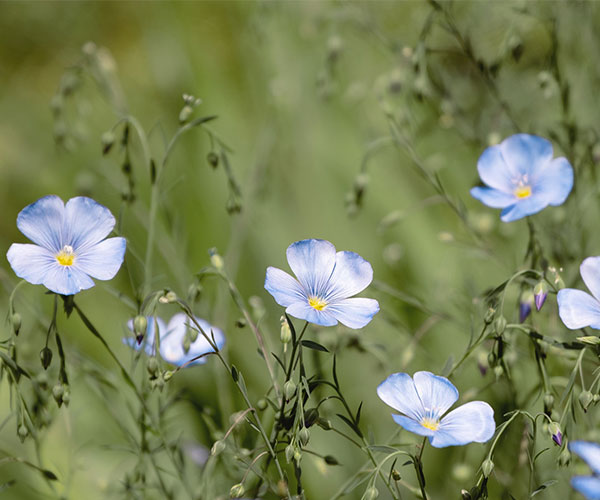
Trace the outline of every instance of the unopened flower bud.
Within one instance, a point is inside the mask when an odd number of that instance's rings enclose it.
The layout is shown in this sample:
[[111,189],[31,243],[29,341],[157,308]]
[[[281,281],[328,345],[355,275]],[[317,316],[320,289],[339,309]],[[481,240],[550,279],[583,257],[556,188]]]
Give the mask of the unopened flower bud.
[[293,445],[291,444],[290,444],[286,446],[285,451],[286,462],[289,463],[291,462],[294,457],[295,449]]
[[507,322],[504,316],[500,314],[496,319],[494,323],[494,328],[497,335],[502,335],[505,330]]
[[25,438],[29,435],[29,432],[27,428],[24,424],[21,424],[18,428],[17,432],[18,432],[19,439],[23,442]]
[[563,436],[560,427],[558,423],[553,421],[548,426],[548,432],[550,433],[553,440],[558,446],[562,446]]
[[487,325],[491,324],[494,318],[496,312],[494,308],[490,307],[491,308],[488,308],[484,316],[484,321],[486,325]]
[[504,370],[502,366],[500,365],[496,365],[494,368],[494,374],[496,378],[497,379],[501,378],[504,373]]
[[488,478],[492,472],[494,468],[494,464],[492,460],[488,458],[482,463],[481,469],[482,467],[482,472],[485,478]]
[[338,460],[335,457],[331,455],[328,455],[324,457],[326,464],[334,466],[339,464]]
[[365,491],[365,492],[362,497],[361,500],[374,500],[379,497],[379,492],[375,486],[371,484]]
[[579,402],[584,410],[586,413],[589,406],[593,400],[593,396],[590,391],[585,390],[587,391],[582,391],[579,396]]
[[469,491],[465,489],[462,489],[461,492],[461,496],[462,500],[472,500],[472,497]]
[[52,360],[53,354],[51,349],[46,346],[40,352],[40,357],[41,363],[45,371],[50,365]]
[[300,444],[304,447],[308,444],[310,437],[310,432],[307,428],[303,427],[299,432],[298,436]]
[[282,317],[280,336],[281,342],[284,344],[288,344],[292,339],[292,335],[291,330],[286,318]]
[[63,401],[64,387],[63,385],[59,383],[54,386],[52,390],[52,395],[59,407],[62,405]]
[[262,398],[258,400],[256,406],[260,411],[263,411],[267,409],[268,405],[266,399]]
[[519,302],[519,322],[522,323],[525,321],[530,314],[532,309],[532,305],[534,302],[534,297],[532,291],[524,291],[521,295]]
[[168,370],[164,372],[163,373],[163,379],[166,383],[168,381],[172,378],[173,374],[173,371]]
[[181,110],[179,116],[179,123],[182,125],[186,123],[191,115],[193,111],[192,107],[188,105],[185,105]]
[[68,406],[70,402],[70,392],[67,387],[64,392],[62,396],[62,401],[65,406]]
[[207,154],[207,161],[212,168],[217,168],[217,167],[219,163],[219,156],[214,152],[212,151]]
[[559,465],[563,467],[565,467],[569,465],[571,461],[571,454],[567,447],[566,446],[560,454],[558,460]]
[[595,406],[600,400],[600,395],[596,394],[593,397],[592,401]]
[[291,380],[289,380],[284,384],[283,389],[284,393],[286,400],[287,400],[291,399],[294,395],[296,390],[296,386],[294,382]]
[[20,330],[22,321],[21,320],[21,314],[14,312],[11,317],[11,322],[14,334],[18,335]]
[[548,414],[552,411],[554,403],[554,396],[550,393],[546,393],[543,398],[544,404],[544,411],[547,415]]
[[392,477],[394,480],[395,481],[399,481],[401,480],[401,476],[399,472],[394,468],[391,473]]
[[247,322],[245,318],[241,317],[236,320],[235,324],[237,328],[244,328],[247,324]]
[[230,498],[239,498],[245,493],[245,489],[243,485],[240,483],[231,487],[230,492]]
[[159,366],[158,360],[154,357],[150,357],[148,360],[147,365],[147,369],[148,373],[152,376],[156,376],[157,372],[158,372]]
[[547,298],[548,287],[545,281],[543,280],[538,282],[534,288],[534,292],[535,303],[537,311],[540,311]]
[[174,303],[177,299],[177,295],[172,291],[166,291],[164,295],[159,298],[159,302],[163,304],[167,304]]
[[295,448],[294,453],[294,457],[293,457],[295,462],[298,463],[301,461],[302,455],[302,454],[299,448]]
[[113,132],[111,131],[106,131],[106,132],[102,134],[101,140],[102,146],[102,154],[105,155],[109,153],[114,144],[115,140],[115,136]]
[[331,430],[332,428],[331,420],[323,418],[318,418],[316,423],[320,427],[325,430]]
[[134,332],[138,346],[142,342],[147,330],[147,318],[141,315],[137,315],[134,319]]
[[218,253],[216,248],[213,248],[209,250],[210,260],[212,265],[219,271],[223,269],[224,265],[223,259],[222,258]]
[[222,440],[218,440],[216,441],[215,441],[211,449],[211,455],[215,456],[219,454],[226,448],[226,443]]

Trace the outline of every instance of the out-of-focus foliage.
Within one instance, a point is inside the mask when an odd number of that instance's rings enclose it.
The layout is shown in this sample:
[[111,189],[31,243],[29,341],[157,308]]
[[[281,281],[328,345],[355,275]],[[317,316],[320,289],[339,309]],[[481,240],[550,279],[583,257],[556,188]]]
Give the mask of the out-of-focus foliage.
[[[404,457],[382,466],[382,479],[359,472],[383,461],[392,446],[414,454],[421,440],[398,429],[375,387],[391,373],[427,370],[450,378],[461,394],[460,404],[475,399],[490,402],[502,431],[494,450],[492,472],[485,460],[492,443],[442,449],[426,448],[421,459],[430,498],[460,498],[462,492],[487,483],[490,498],[570,498],[569,479],[582,464],[567,466],[567,439],[599,440],[597,400],[597,346],[575,341],[594,332],[569,332],[558,318],[555,293],[562,283],[582,289],[578,268],[584,257],[600,254],[597,164],[600,152],[596,91],[600,79],[599,6],[592,2],[355,2],[1,3],[0,10],[0,237],[3,250],[24,239],[14,224],[19,210],[46,194],[89,196],[111,209],[118,221],[116,232],[129,240],[126,262],[116,279],[74,297],[125,369],[128,379],[74,311],[67,320],[60,300],[56,326],[51,328],[55,299],[38,286],[20,285],[12,303],[22,319],[18,338],[8,300],[18,280],[6,262],[0,270],[7,321],[2,331],[3,376],[0,387],[0,494],[7,498],[228,498],[231,487],[243,481],[246,496],[286,494],[271,461],[265,472],[264,447],[233,379],[241,372],[248,397],[264,427],[271,429],[276,413],[264,400],[277,401],[249,319],[260,328],[269,352],[282,356],[280,309],[263,288],[266,266],[286,267],[285,248],[297,239],[322,238],[360,254],[374,266],[374,281],[367,294],[380,300],[381,312],[362,330],[308,326],[306,337],[330,350],[302,349],[309,374],[332,381],[333,360],[344,399],[357,417],[365,442],[354,443],[339,434],[357,436],[337,414],[346,414],[339,400],[328,399],[318,407],[322,426],[313,425],[301,459],[301,483],[307,499],[362,498],[372,476],[381,498],[413,498],[419,487],[414,468]],[[469,189],[479,182],[475,163],[483,149],[519,131],[551,139],[557,156],[566,156],[575,169],[575,187],[563,207],[549,207],[529,220],[501,224],[498,212],[469,197]],[[192,304],[194,313],[225,331],[224,359],[236,368],[233,378],[214,355],[205,364],[183,368],[166,381],[121,340],[148,293],[166,321],[180,309],[157,300],[165,288]],[[549,283],[548,301],[519,328],[519,299],[533,290],[543,274]],[[297,474],[280,441],[276,449],[293,495],[297,487]],[[53,358],[47,371],[39,364],[48,331]],[[249,311],[245,319],[229,293],[234,282]],[[554,445],[547,420],[559,421],[565,442]],[[230,283],[220,278],[211,248],[217,248]],[[316,387],[309,406],[330,395],[326,387]],[[25,371],[15,388],[11,355]],[[60,333],[66,365],[62,368],[54,329]],[[154,231],[150,269],[146,248],[151,225]],[[197,125],[182,132],[171,150],[168,142],[187,123]],[[223,451],[208,458],[213,443],[227,443]],[[160,171],[160,190],[152,196],[156,171]],[[532,420],[514,410],[548,415]]]

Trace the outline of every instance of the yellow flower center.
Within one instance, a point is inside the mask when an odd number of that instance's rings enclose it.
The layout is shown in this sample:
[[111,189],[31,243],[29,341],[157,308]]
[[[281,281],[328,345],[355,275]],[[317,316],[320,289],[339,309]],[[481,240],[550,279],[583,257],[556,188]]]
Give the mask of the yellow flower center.
[[532,191],[530,186],[526,185],[520,185],[514,190],[514,194],[517,198],[522,199],[526,198],[530,196],[531,196]]
[[439,423],[438,421],[431,418],[425,417],[420,421],[421,425],[427,429],[434,431],[437,431],[439,427]]
[[63,266],[70,266],[74,263],[75,255],[73,249],[73,247],[69,245],[65,245],[61,250],[56,256],[58,263]]
[[310,297],[308,301],[310,306],[319,311],[321,311],[327,306],[327,302],[323,299],[319,297]]

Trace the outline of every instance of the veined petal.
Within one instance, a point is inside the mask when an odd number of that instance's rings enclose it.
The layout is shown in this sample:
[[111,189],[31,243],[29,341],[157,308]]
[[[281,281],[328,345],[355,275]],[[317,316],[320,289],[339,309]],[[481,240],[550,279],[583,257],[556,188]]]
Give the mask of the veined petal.
[[334,245],[327,241],[315,239],[308,239],[292,243],[286,251],[288,263],[309,296],[323,296],[326,290],[328,282],[335,265],[336,253]]
[[493,410],[488,403],[480,401],[474,401],[465,404],[450,412],[441,420],[439,429],[430,439],[431,445],[438,448],[450,446],[454,446],[467,444],[471,442],[486,442],[492,438],[496,428],[493,416]]
[[580,267],[580,273],[585,284],[595,298],[599,301],[600,295],[600,257],[587,257],[582,263]]
[[505,208],[501,213],[501,220],[504,222],[511,222],[536,213],[540,211],[548,205],[548,202],[544,195],[538,196],[534,192],[530,197],[519,200],[514,204]]
[[513,178],[517,173],[512,171],[510,166],[506,164],[499,145],[497,145],[486,148],[479,158],[477,165],[478,172],[481,179],[486,185],[499,191],[507,193],[512,193],[513,187]]
[[266,273],[265,282],[264,287],[274,298],[277,303],[283,307],[287,307],[296,302],[301,302],[306,303],[308,298],[299,282],[294,278],[283,270],[273,267],[268,267]]
[[22,233],[35,243],[55,253],[59,251],[64,246],[62,235],[63,222],[65,209],[63,201],[57,195],[50,195],[42,198],[24,208],[18,215],[17,220],[17,226]]
[[437,431],[432,430],[425,427],[416,421],[411,418],[400,415],[392,414],[394,421],[408,431],[416,434],[422,436],[427,436],[431,438]]
[[93,277],[102,280],[108,280],[114,277],[122,265],[126,248],[126,242],[125,238],[119,237],[113,237],[105,240],[91,246],[87,245],[85,250],[76,255],[73,266]]
[[305,302],[296,302],[287,307],[286,312],[290,315],[299,319],[302,319],[321,326],[333,326],[338,323],[337,319],[329,312],[329,306],[324,310],[318,310],[310,306],[307,301]]
[[600,477],[594,476],[576,476],[571,479],[571,483],[572,487],[583,495],[589,500],[600,500]]
[[64,226],[63,230],[64,244],[70,244],[75,250],[75,252],[83,252],[93,245],[104,239],[112,230],[115,224],[115,219],[109,209],[90,198],[84,197],[76,197],[69,200],[65,207]]
[[501,150],[503,158],[513,173],[522,175],[534,173],[536,169],[541,167],[552,160],[553,152],[552,144],[547,140],[538,136],[527,134],[515,134],[504,140],[499,146]]
[[327,291],[325,295],[325,300],[331,302],[352,296],[364,290],[371,282],[373,278],[373,270],[371,264],[356,253],[348,251],[341,251],[336,253],[335,266],[329,279],[329,283]]
[[73,266],[63,266],[57,263],[49,269],[49,271],[44,278],[43,285],[50,290],[61,295],[73,295],[83,290],[88,289],[94,286],[94,282],[87,274]]
[[573,186],[574,173],[572,167],[566,158],[562,157],[553,160],[537,170],[533,174],[533,191],[536,195],[544,196],[548,204],[555,206],[563,204],[566,200]]
[[574,289],[561,289],[557,295],[557,300],[559,308],[559,315],[566,327],[573,330],[589,326],[596,329],[600,329],[600,303],[593,297],[585,292]]
[[481,187],[473,187],[470,191],[471,196],[488,206],[494,208],[504,208],[513,204],[516,203],[517,199],[514,195],[493,188]]
[[426,371],[419,371],[414,374],[413,378],[416,389],[422,403],[426,416],[430,416],[435,419],[439,418],[458,400],[459,394],[455,386],[446,378],[438,376]]
[[391,375],[378,386],[377,393],[381,400],[391,407],[418,422],[425,416],[423,406],[416,389],[413,379],[407,373],[395,373]]
[[41,246],[30,244],[18,244],[16,243],[11,245],[7,253],[7,258],[12,268],[17,276],[33,284],[39,284],[43,283],[46,276],[53,267],[58,264],[55,257],[51,251]]
[[333,317],[346,326],[353,329],[358,329],[363,327],[371,321],[373,317],[379,310],[379,304],[377,300],[368,298],[347,298],[349,299],[340,300],[331,304],[326,307],[325,311],[332,315]]
[[592,442],[582,441],[573,441],[569,443],[569,450],[573,452],[583,459],[596,474],[600,474],[600,444]]

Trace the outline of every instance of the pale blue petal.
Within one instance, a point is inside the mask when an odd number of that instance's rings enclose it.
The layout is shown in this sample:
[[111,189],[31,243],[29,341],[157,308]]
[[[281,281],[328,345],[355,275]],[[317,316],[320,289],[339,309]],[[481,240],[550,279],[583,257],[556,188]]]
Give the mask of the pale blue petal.
[[90,198],[84,197],[76,197],[69,200],[65,207],[65,212],[63,234],[63,244],[67,244],[73,247],[76,253],[81,252],[104,239],[112,230],[115,224],[115,219],[111,213],[107,208]]
[[289,274],[280,269],[268,266],[266,274],[264,287],[274,298],[277,303],[286,308],[295,302],[301,302],[306,303],[308,298],[299,282]]
[[296,318],[305,320],[318,325],[325,326],[334,326],[338,322],[336,318],[326,310],[319,311],[309,305],[307,301],[305,302],[296,302],[287,307],[286,313]]
[[426,436],[431,438],[436,432],[423,426],[418,422],[411,418],[399,415],[392,414],[394,421],[408,431],[416,434],[422,436]]
[[480,401],[474,401],[465,404],[447,414],[440,422],[440,426],[438,430],[430,439],[431,445],[438,448],[450,446],[464,445],[473,442],[483,443],[491,439],[494,434],[496,428],[493,416],[493,410],[488,403]]
[[532,182],[532,187],[533,193],[537,196],[543,196],[549,204],[555,206],[563,204],[566,200],[573,186],[574,173],[572,167],[566,158],[561,157],[553,160],[544,167],[535,172]]
[[115,237],[104,240],[92,246],[88,245],[84,251],[76,254],[73,266],[93,277],[102,280],[108,280],[114,277],[122,265],[126,248],[126,242],[125,238],[119,237]]
[[94,286],[93,280],[86,274],[74,266],[63,266],[57,263],[55,266],[52,266],[44,278],[43,285],[50,290],[61,295],[73,295],[83,290],[88,289]]
[[341,300],[327,306],[324,311],[328,312],[340,322],[346,326],[353,329],[358,329],[363,327],[371,321],[373,317],[379,310],[379,305],[378,300],[366,298],[350,298]]
[[418,422],[425,416],[422,404],[417,392],[413,379],[407,373],[395,373],[391,375],[377,387],[377,393],[381,400],[391,407],[414,420]]
[[16,243],[11,245],[7,253],[7,258],[12,268],[17,276],[33,284],[42,284],[49,271],[59,265],[53,253],[49,250],[41,246],[30,244],[18,244]]
[[536,213],[545,208],[548,204],[548,202],[544,196],[537,196],[534,192],[530,197],[521,199],[514,204],[505,208],[501,213],[501,220],[504,222],[511,222]]
[[580,266],[580,273],[585,284],[592,294],[597,300],[600,298],[600,257],[589,257],[584,260]]
[[476,199],[488,206],[494,208],[504,208],[514,204],[518,199],[512,194],[506,193],[493,188],[481,187],[475,187],[470,190],[470,194]]
[[[165,334],[161,336],[160,345],[160,352],[162,357],[168,362],[180,366],[186,363],[196,357],[209,352],[214,352],[213,348],[196,326],[184,313],[178,313],[172,317],[168,324]],[[212,339],[211,334],[211,330],[215,340],[216,345],[220,349],[225,342],[225,338],[221,330],[212,326],[207,322],[197,317],[195,319],[205,333]],[[190,345],[190,348],[186,354],[183,346],[184,339],[188,329],[196,330],[198,335],[195,341]],[[206,362],[206,357],[194,361],[193,364],[202,364]]]
[[531,174],[552,160],[553,154],[552,144],[547,140],[538,136],[526,134],[516,134],[507,138],[499,145],[504,159],[513,174]]
[[488,186],[502,192],[512,193],[513,187],[513,182],[516,172],[512,172],[510,166],[506,164],[500,146],[496,145],[487,148],[481,155],[478,160],[477,167],[480,178]]
[[329,285],[324,297],[327,302],[334,302],[341,299],[351,297],[365,289],[371,282],[373,278],[373,270],[371,264],[354,252],[346,251],[341,251],[336,254],[335,265],[333,272],[329,280]]
[[62,234],[65,207],[63,202],[58,196],[50,195],[42,198],[24,208],[18,215],[17,220],[17,226],[22,233],[35,243],[55,253],[56,253],[64,246]]
[[600,303],[592,296],[582,291],[574,289],[562,289],[557,293],[557,298],[559,309],[559,316],[567,328],[575,330],[588,326],[596,329],[600,329]]
[[600,477],[592,476],[576,476],[571,479],[571,483],[572,487],[583,495],[589,500],[600,500]]
[[569,443],[569,449],[583,459],[596,474],[600,474],[600,444],[592,442],[582,441],[573,441]]
[[335,264],[336,254],[335,247],[329,241],[314,239],[308,239],[292,243],[286,251],[288,263],[309,296],[321,296],[325,293],[329,279],[333,271]]
[[438,376],[426,371],[418,371],[413,376],[414,383],[424,409],[426,416],[437,420],[458,400],[459,394],[455,386],[446,378]]

